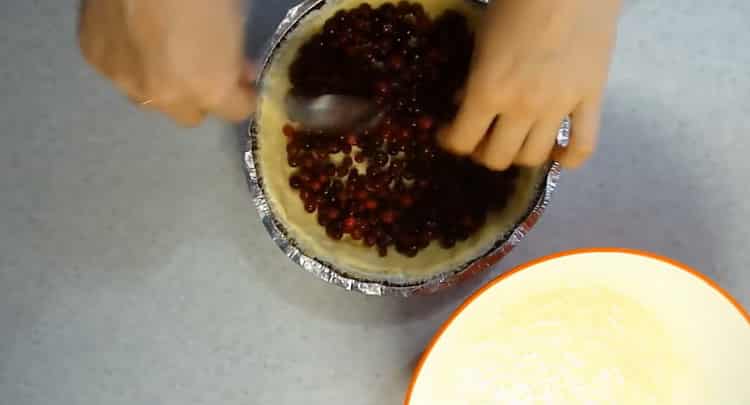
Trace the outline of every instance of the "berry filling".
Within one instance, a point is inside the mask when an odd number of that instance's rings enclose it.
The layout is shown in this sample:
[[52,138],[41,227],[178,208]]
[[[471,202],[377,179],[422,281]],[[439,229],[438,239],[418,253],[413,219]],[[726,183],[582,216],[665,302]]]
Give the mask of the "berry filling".
[[396,5],[388,3],[374,9],[368,4],[337,13],[325,23],[322,31],[311,38],[303,45],[290,68],[291,92],[298,96],[314,97],[326,94],[352,95],[374,100],[385,111],[378,125],[365,130],[330,133],[310,130],[290,122],[282,128],[287,140],[287,162],[295,171],[289,179],[289,186],[297,191],[305,210],[315,216],[329,237],[337,241],[346,237],[377,250],[384,257],[393,247],[398,253],[412,257],[435,241],[447,250],[475,234],[486,221],[489,213],[505,207],[514,191],[519,172],[516,167],[500,173],[491,171],[465,158],[452,155],[438,148],[436,137],[438,128],[452,120],[457,110],[455,94],[464,85],[475,41],[465,18],[457,12],[448,11],[433,20],[419,4],[401,1]]

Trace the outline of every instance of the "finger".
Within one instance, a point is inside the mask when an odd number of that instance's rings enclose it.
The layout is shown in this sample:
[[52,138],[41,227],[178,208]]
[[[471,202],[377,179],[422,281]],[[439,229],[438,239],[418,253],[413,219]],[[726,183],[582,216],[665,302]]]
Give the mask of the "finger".
[[243,76],[241,77],[240,82],[243,83],[254,84],[257,79],[258,69],[254,62],[249,61],[245,63]]
[[480,142],[486,135],[489,127],[497,114],[497,110],[492,106],[484,101],[482,96],[475,90],[476,86],[470,86],[467,90],[465,98],[453,123],[440,132],[438,139],[441,145],[447,150],[460,155],[467,155],[472,153]]
[[514,161],[518,165],[533,167],[542,165],[549,159],[556,143],[557,136],[563,119],[555,118],[552,116],[539,121],[533,125],[526,139]]
[[234,88],[230,90],[220,103],[212,108],[210,112],[224,119],[231,121],[241,121],[247,119],[254,111],[256,103],[256,94],[255,89],[248,81],[244,80]]
[[157,101],[147,105],[146,107],[155,109],[166,115],[178,124],[187,127],[194,127],[198,125],[203,121],[205,114],[198,108],[196,104],[187,100],[179,101],[167,104],[159,104]]
[[149,98],[128,94],[127,96],[130,102],[140,108],[154,110],[158,110],[154,103],[154,100]]
[[493,130],[474,153],[473,158],[480,163],[493,170],[504,170],[510,167],[523,143],[532,125],[533,121],[528,118],[522,118],[510,116],[501,116]]
[[454,95],[454,100],[453,100],[458,106],[462,103],[466,96],[466,88],[462,86]]
[[573,112],[571,116],[571,133],[569,145],[555,154],[555,158],[566,168],[576,168],[581,166],[592,154],[596,148],[597,141],[600,122],[601,106],[601,99],[582,102]]

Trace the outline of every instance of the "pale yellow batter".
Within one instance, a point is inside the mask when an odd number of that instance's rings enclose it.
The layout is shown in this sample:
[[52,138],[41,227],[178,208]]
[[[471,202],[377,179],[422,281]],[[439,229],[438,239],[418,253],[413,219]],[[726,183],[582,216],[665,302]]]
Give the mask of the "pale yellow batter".
[[473,316],[462,325],[464,332],[453,337],[449,343],[461,349],[451,353],[444,353],[434,361],[446,364],[430,367],[422,377],[432,381],[434,395],[413,404],[449,404],[578,405],[582,404],[623,405],[627,404],[650,405],[673,404],[674,380],[679,379],[684,365],[674,351],[674,339],[648,310],[635,301],[605,288],[571,289],[565,288],[527,297],[523,301],[497,309],[481,316]]
[[[289,35],[273,61],[264,79],[259,103],[258,126],[258,168],[265,181],[264,185],[271,208],[300,246],[310,255],[323,259],[364,278],[402,282],[426,279],[441,272],[450,270],[478,256],[491,248],[496,239],[522,219],[536,193],[545,173],[542,169],[524,170],[518,183],[517,192],[506,210],[491,215],[486,226],[469,240],[459,244],[456,248],[447,250],[434,243],[419,253],[416,258],[408,258],[391,251],[386,259],[380,258],[375,249],[366,247],[352,240],[334,241],[326,236],[325,229],[317,224],[316,217],[306,212],[296,193],[288,186],[288,179],[294,170],[286,163],[285,140],[281,130],[287,120],[282,101],[290,87],[288,69],[298,50],[305,40],[321,29],[324,22],[338,10],[356,7],[362,0],[328,1],[326,6],[305,18],[302,25]],[[473,22],[477,21],[482,9],[473,2],[461,0],[422,0],[425,9],[434,17],[448,9],[460,11]],[[367,1],[374,6],[387,2],[382,0]]]
[[696,277],[665,262],[646,257],[618,252],[599,252],[574,255],[548,261],[512,275],[481,294],[453,320],[430,351],[416,379],[408,405],[750,405],[750,324],[727,299]]

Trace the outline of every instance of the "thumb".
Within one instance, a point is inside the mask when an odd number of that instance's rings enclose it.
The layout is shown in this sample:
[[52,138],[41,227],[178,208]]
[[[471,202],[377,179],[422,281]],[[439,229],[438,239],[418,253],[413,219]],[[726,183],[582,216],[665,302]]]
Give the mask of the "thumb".
[[438,140],[443,148],[459,155],[469,155],[475,150],[488,131],[498,112],[485,102],[486,98],[487,87],[482,80],[482,75],[475,73],[471,73],[466,89],[461,89],[455,97],[462,97],[463,101],[453,122],[439,133]]
[[221,102],[213,108],[212,113],[224,119],[231,121],[242,121],[248,118],[254,112],[256,103],[256,94],[255,87],[251,84],[247,82],[239,82],[236,86],[229,91]]
[[244,120],[254,112],[256,104],[256,92],[254,84],[257,69],[249,61],[241,72],[237,85],[227,93],[223,100],[211,111],[221,118],[231,121],[240,121]]

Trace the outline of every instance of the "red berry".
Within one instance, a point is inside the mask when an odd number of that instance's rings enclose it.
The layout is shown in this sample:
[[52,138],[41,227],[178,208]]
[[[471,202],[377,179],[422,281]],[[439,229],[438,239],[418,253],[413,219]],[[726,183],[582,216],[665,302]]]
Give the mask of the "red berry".
[[343,223],[343,227],[346,232],[351,232],[356,228],[357,222],[356,218],[352,217],[348,217],[344,219]]
[[431,62],[435,63],[441,59],[441,55],[439,49],[435,48],[431,48],[427,53],[427,59]]
[[327,150],[329,153],[334,154],[339,153],[341,150],[341,145],[340,145],[337,143],[332,143],[328,146],[328,150]]
[[342,239],[343,235],[341,224],[337,222],[332,222],[327,225],[326,230],[327,235],[331,238],[335,240],[338,240]]
[[417,127],[425,131],[430,130],[434,125],[434,120],[432,117],[425,115],[426,116],[421,116],[417,121]]
[[405,208],[409,208],[414,205],[414,197],[409,194],[402,194],[400,198],[400,202],[401,206]]
[[292,156],[296,156],[300,151],[299,147],[296,144],[292,143],[286,146],[287,154]]
[[388,252],[388,251],[387,247],[383,246],[378,246],[378,253],[380,257],[386,257]]
[[336,167],[334,164],[330,163],[328,163],[324,168],[324,172],[328,177],[332,177],[335,176],[336,172]]
[[391,224],[395,222],[396,218],[397,215],[395,211],[388,209],[390,210],[383,211],[380,216],[380,220],[384,223],[387,224]]
[[326,213],[327,217],[332,220],[337,219],[340,215],[340,210],[336,208],[329,208]]
[[359,190],[354,193],[354,197],[359,200],[364,200],[368,198],[369,194],[366,190]]
[[295,176],[297,175],[290,177],[290,186],[294,189],[299,189],[302,185],[302,181],[299,176]]
[[309,183],[309,186],[310,190],[316,193],[321,191],[322,187],[322,183],[318,181],[313,181]]
[[358,203],[353,205],[352,212],[355,214],[361,214],[365,212],[366,210],[364,203]]
[[359,172],[357,168],[352,168],[349,173],[349,182],[354,183],[355,183],[358,181],[359,177]]
[[402,253],[408,257],[412,258],[415,257],[420,249],[418,246],[414,245],[409,245],[411,246],[406,247]]
[[390,86],[388,82],[386,81],[379,81],[375,83],[375,90],[377,93],[385,95],[386,94],[390,91]]
[[372,163],[377,166],[381,167],[385,166],[388,162],[389,158],[387,153],[381,151],[377,151],[374,156]]
[[349,170],[347,167],[341,166],[336,170],[336,176],[341,177],[341,178],[346,177],[349,172]]
[[322,161],[326,159],[327,159],[328,155],[327,151],[323,150],[313,150],[311,154],[312,159],[318,161]]
[[355,228],[355,229],[351,231],[350,235],[353,240],[361,240],[363,237],[363,232],[361,229],[357,228]]
[[304,206],[306,211],[309,213],[314,213],[317,208],[317,202],[313,199],[307,199]]
[[444,237],[441,241],[441,246],[446,249],[449,249],[454,247],[456,243],[455,239],[448,237]]
[[390,143],[389,142],[387,149],[388,154],[394,156],[399,154],[400,152],[400,145],[394,142]]
[[404,61],[402,56],[398,54],[395,53],[388,57],[388,67],[393,70],[400,70],[403,66]]

